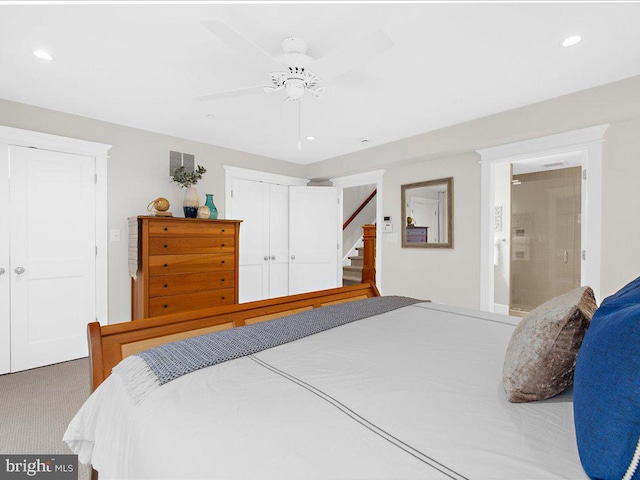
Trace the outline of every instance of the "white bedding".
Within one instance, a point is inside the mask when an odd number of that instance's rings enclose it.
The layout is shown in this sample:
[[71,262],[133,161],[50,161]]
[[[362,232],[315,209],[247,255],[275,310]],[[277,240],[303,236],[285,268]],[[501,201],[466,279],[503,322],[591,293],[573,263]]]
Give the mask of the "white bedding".
[[503,355],[517,319],[426,303],[421,303],[355,322],[252,355],[193,372],[156,389],[139,407],[131,404],[116,374],[109,377],[94,393],[72,421],[64,439],[84,463],[91,462],[102,480],[131,478],[178,479],[422,479],[527,480],[550,479],[588,479],[579,462],[574,433],[572,403],[569,393],[540,403],[508,404],[501,382]]

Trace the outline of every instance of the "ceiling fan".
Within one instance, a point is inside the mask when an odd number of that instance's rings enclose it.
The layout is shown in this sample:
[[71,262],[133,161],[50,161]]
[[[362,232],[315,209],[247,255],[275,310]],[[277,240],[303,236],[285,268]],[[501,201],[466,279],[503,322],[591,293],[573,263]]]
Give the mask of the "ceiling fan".
[[384,30],[377,30],[338,49],[318,59],[313,58],[306,54],[308,46],[304,40],[292,37],[284,39],[281,44],[284,53],[274,58],[248,38],[220,20],[215,19],[203,22],[204,26],[245,57],[246,61],[268,74],[270,81],[269,85],[254,86],[197,96],[193,100],[205,101],[282,90],[286,92],[286,101],[296,101],[303,97],[308,90],[316,99],[323,95],[327,88],[325,83],[373,59],[392,47],[393,42]]

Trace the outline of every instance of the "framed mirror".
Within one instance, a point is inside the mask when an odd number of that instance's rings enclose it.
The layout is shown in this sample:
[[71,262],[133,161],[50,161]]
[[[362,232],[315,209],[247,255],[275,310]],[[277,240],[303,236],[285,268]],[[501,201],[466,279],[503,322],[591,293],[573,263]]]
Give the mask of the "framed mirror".
[[401,185],[402,218],[402,248],[453,248],[453,177]]

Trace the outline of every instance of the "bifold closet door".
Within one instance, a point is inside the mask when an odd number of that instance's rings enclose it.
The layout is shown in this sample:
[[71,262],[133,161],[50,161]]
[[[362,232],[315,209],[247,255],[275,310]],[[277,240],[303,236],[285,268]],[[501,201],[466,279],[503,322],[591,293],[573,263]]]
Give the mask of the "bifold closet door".
[[87,157],[24,147],[9,147],[10,184],[9,202],[10,222],[10,269],[7,273],[10,279],[11,370],[12,372],[87,356],[86,324],[96,319],[96,298],[95,275],[96,263],[95,218],[95,159]]

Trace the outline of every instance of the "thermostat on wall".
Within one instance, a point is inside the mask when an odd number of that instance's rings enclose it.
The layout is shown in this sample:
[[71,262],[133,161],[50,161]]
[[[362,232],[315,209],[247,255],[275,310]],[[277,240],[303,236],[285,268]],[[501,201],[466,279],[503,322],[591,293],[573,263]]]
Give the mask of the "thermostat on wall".
[[393,227],[392,223],[391,218],[390,216],[384,216],[383,219],[383,233],[392,233],[393,231]]

